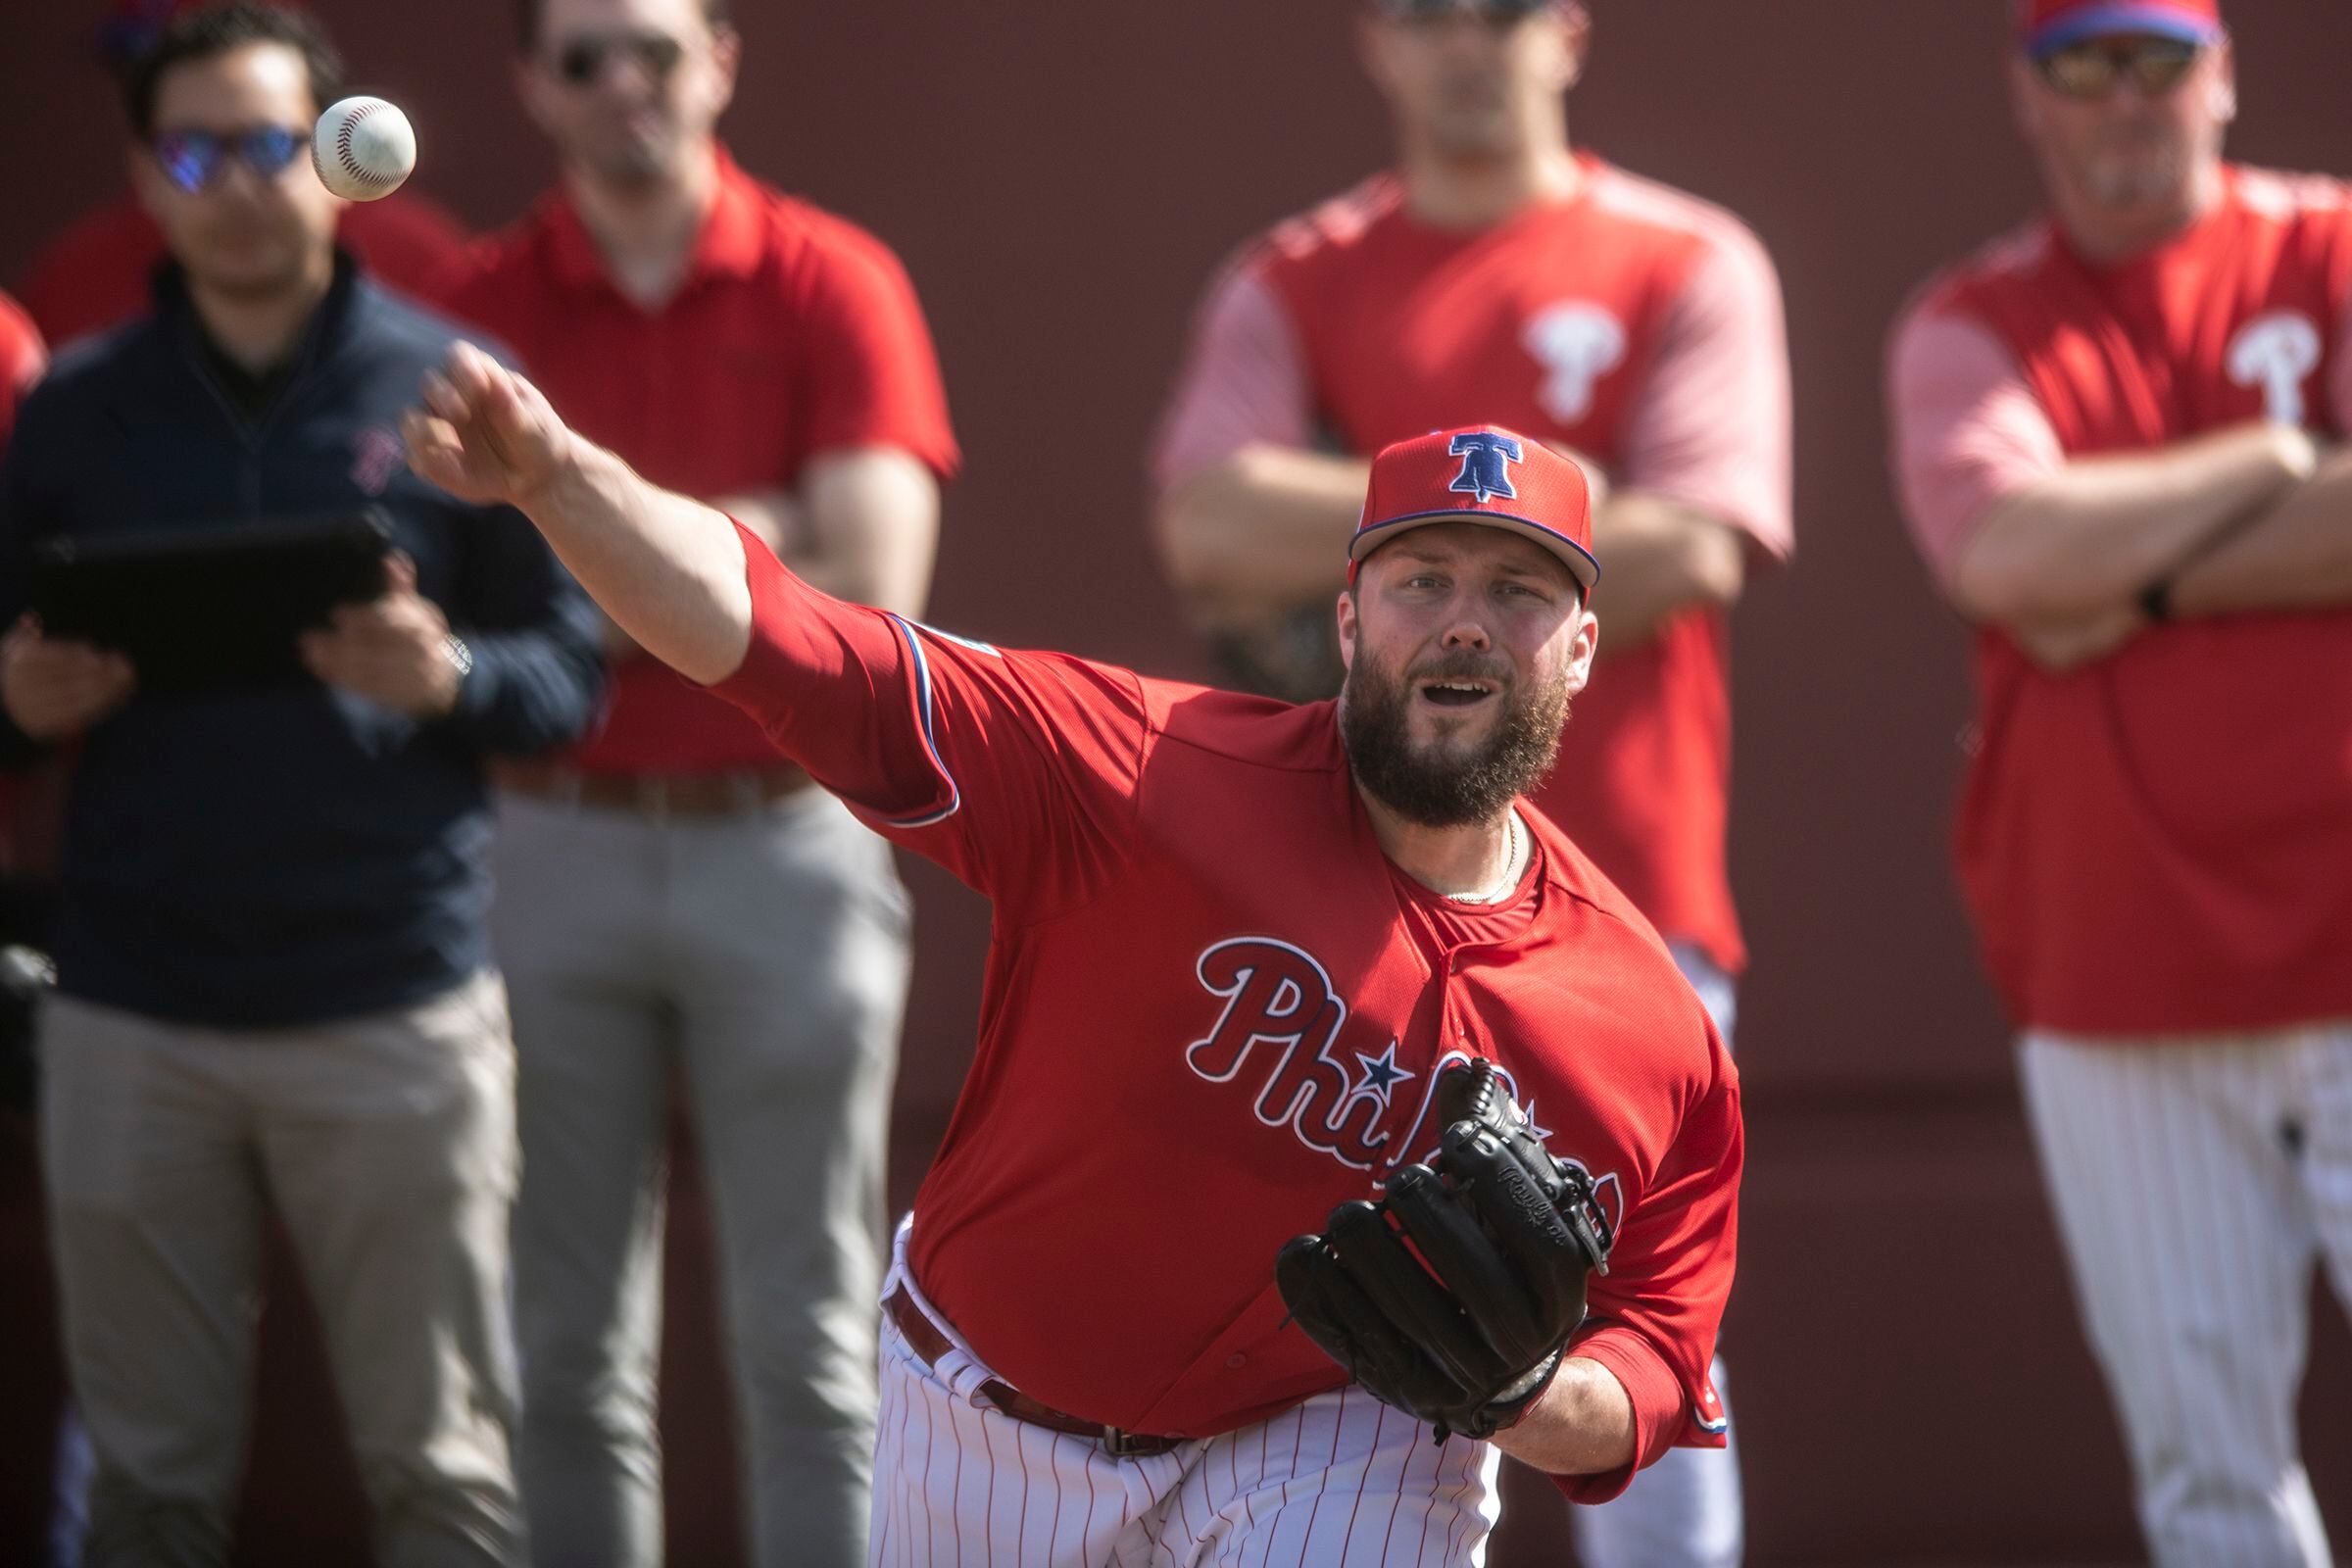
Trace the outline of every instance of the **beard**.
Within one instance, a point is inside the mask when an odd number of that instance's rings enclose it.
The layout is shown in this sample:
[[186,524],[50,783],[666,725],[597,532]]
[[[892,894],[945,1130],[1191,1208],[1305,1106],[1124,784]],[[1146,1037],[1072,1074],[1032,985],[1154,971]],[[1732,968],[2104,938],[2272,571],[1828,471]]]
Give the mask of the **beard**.
[[[1360,651],[1343,686],[1338,713],[1343,740],[1355,780],[1371,795],[1408,820],[1427,827],[1455,827],[1493,820],[1518,796],[1532,791],[1551,769],[1571,706],[1564,674],[1520,693],[1509,683],[1497,697],[1506,707],[1488,738],[1466,750],[1445,742],[1417,749],[1410,738],[1408,710],[1413,687],[1361,655]],[[1473,657],[1445,658],[1414,679],[1495,678],[1496,670]]]

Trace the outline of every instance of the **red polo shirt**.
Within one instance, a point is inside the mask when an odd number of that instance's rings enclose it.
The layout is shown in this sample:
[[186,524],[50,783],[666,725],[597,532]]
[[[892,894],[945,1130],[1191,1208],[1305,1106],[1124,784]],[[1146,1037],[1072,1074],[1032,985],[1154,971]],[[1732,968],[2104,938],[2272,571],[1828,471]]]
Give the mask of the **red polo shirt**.
[[[166,253],[161,231],[134,199],[126,196],[76,220],[47,245],[27,269],[18,294],[49,342],[58,345],[146,312],[150,303],[150,277]],[[338,224],[338,239],[379,281],[419,298],[446,276],[463,253],[467,233],[443,208],[420,196],[406,192],[374,202],[347,205]]]
[[[909,280],[892,251],[859,227],[753,180],[720,152],[718,192],[677,292],[650,312],[619,292],[568,198],[552,191],[521,222],[481,245],[467,273],[444,296],[447,307],[508,344],[573,428],[618,453],[654,483],[703,498],[795,486],[808,461],[824,452],[878,445],[904,449],[945,478],[958,463],[932,343]],[[751,718],[649,658],[632,655],[616,665],[606,724],[573,752],[572,765],[601,773],[686,773],[778,766],[783,760]]]

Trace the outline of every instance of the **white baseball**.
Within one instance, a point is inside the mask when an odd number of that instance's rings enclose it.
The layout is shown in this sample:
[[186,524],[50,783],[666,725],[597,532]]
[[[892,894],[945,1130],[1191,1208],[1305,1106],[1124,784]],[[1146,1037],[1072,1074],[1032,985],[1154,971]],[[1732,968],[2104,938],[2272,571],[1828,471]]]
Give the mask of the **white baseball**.
[[395,191],[415,169],[416,139],[406,114],[390,102],[371,96],[354,96],[335,103],[318,118],[312,141],[313,164],[322,183],[335,195],[358,201],[376,200]]

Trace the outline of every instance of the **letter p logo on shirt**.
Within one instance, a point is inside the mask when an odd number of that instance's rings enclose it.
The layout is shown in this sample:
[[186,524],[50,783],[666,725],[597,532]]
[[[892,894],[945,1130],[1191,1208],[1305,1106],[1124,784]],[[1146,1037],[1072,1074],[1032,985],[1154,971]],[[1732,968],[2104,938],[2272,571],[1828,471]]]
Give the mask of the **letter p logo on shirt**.
[[2316,325],[2302,314],[2275,311],[2251,321],[2231,339],[2226,359],[2227,373],[2234,384],[2264,389],[2266,416],[2274,421],[2300,426],[2306,423],[2307,410],[2301,383],[2320,366],[2323,345]]

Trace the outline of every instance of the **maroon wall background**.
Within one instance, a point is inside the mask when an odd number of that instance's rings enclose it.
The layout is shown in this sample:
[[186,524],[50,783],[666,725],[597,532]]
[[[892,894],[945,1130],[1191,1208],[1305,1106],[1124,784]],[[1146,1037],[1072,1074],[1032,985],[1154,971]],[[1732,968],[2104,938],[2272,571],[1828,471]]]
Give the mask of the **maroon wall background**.
[[[2003,1027],[1981,981],[1944,865],[1945,819],[1967,710],[1961,641],[1903,540],[1885,479],[1878,390],[1882,333],[1904,295],[1929,270],[2018,220],[2035,201],[2031,172],[2009,132],[1999,72],[2006,8],[1993,0],[1599,0],[1597,58],[1573,106],[1575,133],[1623,163],[1728,204],[1759,229],[1785,274],[1797,374],[1799,563],[1754,588],[1739,618],[1736,877],[1756,954],[1740,1032],[1752,1137],[1741,1279],[1728,1333],[1757,1563],[2120,1562],[2137,1556],[2116,1431],[2077,1330],[2017,1106]],[[1382,163],[1386,128],[1350,59],[1344,0],[1198,0],[1155,6],[1039,0],[1008,8],[947,0],[742,4],[749,68],[727,133],[747,167],[873,226],[903,253],[932,314],[970,466],[952,494],[933,619],[1011,644],[1063,646],[1167,673],[1200,672],[1145,543],[1141,457],[1200,286],[1241,237]],[[423,188],[485,226],[514,216],[549,172],[508,90],[505,10],[484,0],[320,1],[365,84],[402,101],[419,127]],[[16,275],[44,235],[120,184],[119,122],[88,55],[95,0],[12,0],[0,39],[0,279]],[[273,1312],[244,1551],[254,1563],[356,1562],[364,1550],[348,1463],[322,1435],[332,1407],[297,1303]],[[2260,163],[2352,172],[2339,62],[2352,55],[2352,11],[2333,0],[2244,0],[2238,154]],[[55,1379],[25,1142],[15,1130],[0,1190],[8,1393],[0,1397],[0,1562],[30,1559]],[[676,1240],[667,1410],[676,1563],[735,1561],[724,1396],[712,1356],[707,1251],[687,1208]],[[973,897],[920,866],[921,956],[897,1123],[896,1197],[910,1197],[966,1063],[986,914]],[[2352,1356],[2335,1308],[2323,1309],[2305,1404],[2311,1467],[2340,1538],[2352,1539]],[[1518,1487],[1497,1563],[1564,1560],[1559,1506],[1544,1488]]]

